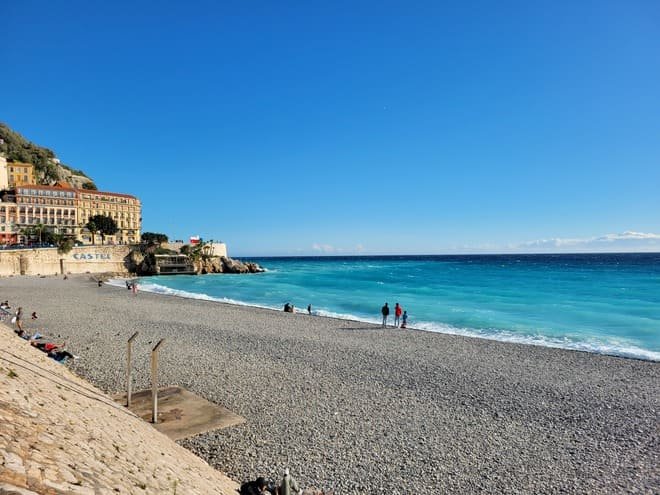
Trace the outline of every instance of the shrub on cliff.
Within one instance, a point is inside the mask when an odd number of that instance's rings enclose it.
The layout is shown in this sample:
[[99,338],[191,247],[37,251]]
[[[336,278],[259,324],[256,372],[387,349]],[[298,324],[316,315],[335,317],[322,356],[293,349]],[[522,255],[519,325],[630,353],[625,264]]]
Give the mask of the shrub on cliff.
[[[37,145],[27,140],[20,134],[11,129],[7,124],[0,122],[0,153],[4,154],[10,162],[19,162],[30,163],[34,165],[37,175],[42,174],[44,183],[51,183],[60,179],[55,154],[51,149]],[[60,166],[69,171],[78,175],[86,176],[81,170],[75,170],[68,166],[60,163]]]

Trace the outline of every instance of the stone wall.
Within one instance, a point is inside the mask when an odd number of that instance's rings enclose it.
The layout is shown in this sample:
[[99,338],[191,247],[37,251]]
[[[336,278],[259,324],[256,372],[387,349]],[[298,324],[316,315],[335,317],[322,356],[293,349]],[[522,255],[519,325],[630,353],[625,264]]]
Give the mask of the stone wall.
[[25,275],[50,275],[68,273],[74,274],[85,273],[123,272],[127,271],[124,261],[130,250],[130,246],[123,245],[119,246],[93,246],[75,247],[69,253],[63,254],[58,253],[56,248],[49,248],[0,251],[0,276]]

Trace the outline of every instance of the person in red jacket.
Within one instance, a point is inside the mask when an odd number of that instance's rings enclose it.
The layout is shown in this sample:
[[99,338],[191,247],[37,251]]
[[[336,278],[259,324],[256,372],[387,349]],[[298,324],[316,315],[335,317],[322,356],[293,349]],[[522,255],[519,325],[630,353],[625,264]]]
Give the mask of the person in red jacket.
[[395,306],[395,316],[394,321],[395,327],[399,328],[400,318],[402,314],[402,309],[398,302],[397,302]]

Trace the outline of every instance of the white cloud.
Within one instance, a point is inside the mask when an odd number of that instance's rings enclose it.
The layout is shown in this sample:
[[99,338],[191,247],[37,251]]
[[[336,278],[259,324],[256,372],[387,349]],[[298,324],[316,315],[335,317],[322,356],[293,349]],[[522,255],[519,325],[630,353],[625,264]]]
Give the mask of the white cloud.
[[350,248],[338,247],[328,244],[320,243],[313,243],[311,247],[314,252],[325,254],[359,254],[364,252],[366,250],[362,244],[358,244],[354,247]]
[[337,248],[331,245],[327,244],[314,243],[312,246],[312,250],[326,254],[334,253],[337,252]]
[[660,234],[627,231],[622,233],[608,234],[594,237],[576,238],[553,238],[530,241],[519,244],[511,247],[517,249],[533,250],[534,249],[566,251],[574,250],[579,251],[619,251],[623,250],[644,251],[660,250]]

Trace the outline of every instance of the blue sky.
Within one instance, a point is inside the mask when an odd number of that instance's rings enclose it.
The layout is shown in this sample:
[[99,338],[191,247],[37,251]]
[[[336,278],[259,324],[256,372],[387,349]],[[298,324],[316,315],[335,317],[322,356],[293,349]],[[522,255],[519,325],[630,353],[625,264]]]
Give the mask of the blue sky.
[[193,235],[227,241],[231,255],[357,254],[539,251],[660,250],[660,4],[654,1],[542,2],[159,2],[25,1],[4,4],[0,119],[33,141],[54,149],[61,160],[88,173],[102,190],[131,193],[143,200],[143,228],[181,239]]

